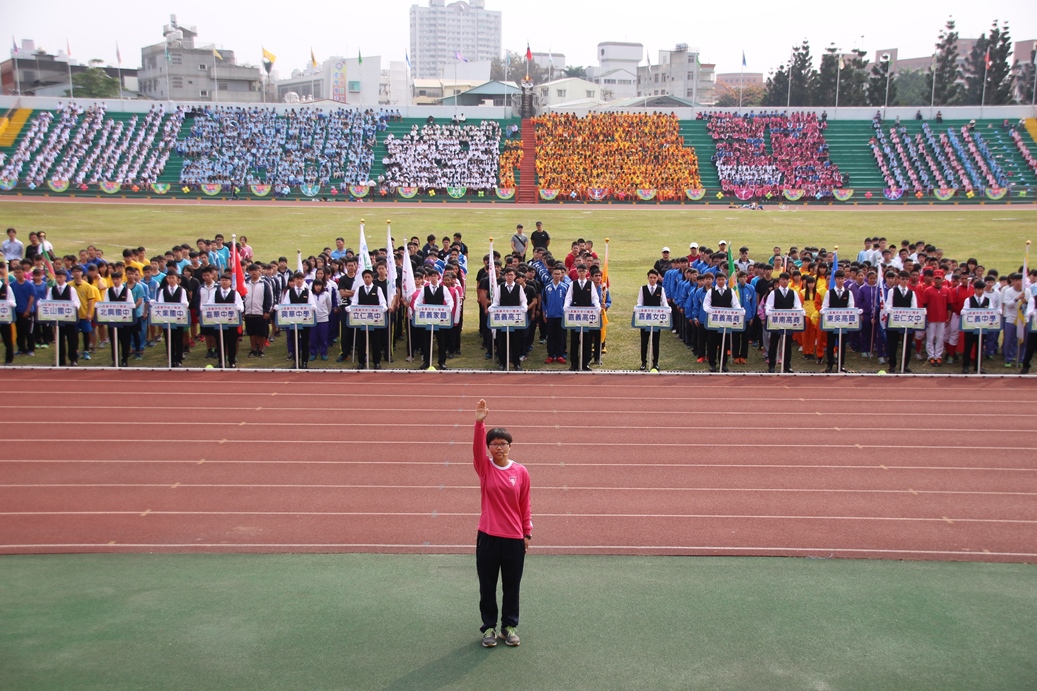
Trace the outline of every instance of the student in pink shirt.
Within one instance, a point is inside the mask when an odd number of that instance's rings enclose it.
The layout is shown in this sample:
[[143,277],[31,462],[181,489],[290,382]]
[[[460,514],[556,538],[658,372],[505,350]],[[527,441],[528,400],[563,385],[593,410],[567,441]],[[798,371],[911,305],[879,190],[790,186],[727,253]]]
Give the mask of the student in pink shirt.
[[[518,646],[519,593],[525,555],[532,535],[529,475],[525,467],[508,459],[513,436],[504,428],[485,429],[484,422],[488,414],[486,400],[477,403],[473,447],[474,467],[480,479],[481,507],[476,549],[477,570],[480,584],[480,609],[482,620],[482,646],[494,647],[498,637],[510,646]],[[496,596],[498,573],[501,578],[503,592],[500,634],[496,633],[498,610]]]

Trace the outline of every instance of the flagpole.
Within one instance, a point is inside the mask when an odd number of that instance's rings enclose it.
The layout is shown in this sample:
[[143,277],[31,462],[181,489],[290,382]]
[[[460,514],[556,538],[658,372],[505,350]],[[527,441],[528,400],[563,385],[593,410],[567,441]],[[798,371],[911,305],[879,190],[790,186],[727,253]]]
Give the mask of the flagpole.
[[929,118],[932,119],[935,102],[936,73],[938,58],[937,54],[934,54],[931,68],[932,70],[932,88],[930,110],[930,114]]
[[739,94],[739,109],[741,109],[743,104],[744,75],[745,59],[744,49],[743,52],[743,57],[741,66],[740,71]]
[[836,111],[838,110],[840,85],[841,77],[841,71],[843,60],[841,53],[837,59],[837,76],[835,98],[835,105],[834,107]]
[[123,86],[121,64],[122,64],[121,55],[117,42],[117,71],[118,75],[119,95],[119,100],[122,101],[123,99]]
[[791,108],[790,107],[791,99],[792,74],[792,66],[793,58],[790,58],[788,73],[788,84],[787,105],[787,109]]
[[213,50],[213,77],[215,84],[215,97],[214,103],[218,104],[219,100],[219,84],[217,70],[216,59],[217,55],[215,47]]
[[17,54],[18,50],[17,43],[12,36],[13,49],[12,54],[14,59],[15,77],[16,92],[18,96],[21,96],[21,86]]
[[74,88],[74,84],[72,80],[71,61],[71,54],[69,53],[67,62],[68,72],[70,84],[70,98],[75,99]]
[[[983,110],[985,103],[985,96],[990,60],[990,52],[988,46],[985,56],[984,65],[985,63],[984,71],[984,75],[980,108],[980,117],[982,120],[983,114]],[[980,334],[980,338],[982,338],[982,334]]]

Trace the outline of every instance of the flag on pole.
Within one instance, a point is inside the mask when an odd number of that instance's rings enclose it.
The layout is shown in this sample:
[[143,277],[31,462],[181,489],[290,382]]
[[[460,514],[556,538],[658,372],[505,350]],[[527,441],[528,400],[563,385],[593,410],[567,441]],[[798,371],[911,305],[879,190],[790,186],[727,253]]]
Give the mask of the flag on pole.
[[459,51],[455,51],[455,59],[462,62],[469,62],[469,60],[463,56],[461,52]]
[[222,61],[224,60],[220,54],[215,47],[214,47],[212,51],[213,53],[213,57],[218,60]]
[[117,63],[121,66],[122,62],[121,54],[118,43],[117,41],[116,46]]
[[358,65],[362,65],[363,59],[360,51],[358,48]]
[[1017,317],[1017,337],[1020,348],[1017,352],[1017,361],[1023,352],[1021,348],[1027,337],[1026,318],[1025,313],[1028,306],[1028,302],[1027,295],[1035,295],[1033,286],[1027,287],[1028,275],[1028,263],[1029,257],[1030,241],[1027,240],[1022,269],[1023,284],[1022,282],[1023,292],[1018,304],[1019,306]]
[[493,242],[491,238],[490,242],[489,253],[489,263],[488,268],[489,272],[488,276],[489,298],[491,303],[496,299],[498,288],[497,277],[494,258]]
[[360,271],[366,270],[374,270],[370,258],[370,252],[366,240],[363,220],[361,220],[360,227],[360,240],[358,258],[360,265]]
[[505,76],[505,80],[509,79],[508,78],[508,74],[510,70],[510,55],[511,55],[510,51],[506,51],[505,54],[504,70]]
[[409,58],[409,53],[405,51],[405,61],[408,69],[412,68],[411,62]]
[[66,54],[70,57],[72,56],[72,52],[70,46],[69,40],[66,37]]
[[533,57],[529,43],[527,42],[527,50],[525,56],[526,60],[528,61],[532,61]]
[[18,51],[18,47],[17,42],[14,36],[12,34],[12,55]]
[[413,271],[413,267],[406,244],[404,246],[404,255],[401,268],[401,286],[403,293],[402,297],[409,307],[410,301],[417,289]]
[[171,53],[170,53],[168,44],[166,44],[165,49],[165,58],[168,63],[172,63],[172,58]]
[[275,55],[263,47],[262,50],[263,59],[271,64],[275,63],[276,59]]
[[397,275],[395,264],[395,250],[393,243],[391,229],[391,223],[387,220],[387,238],[386,242],[387,260],[387,290],[386,301],[390,306],[395,296]]
[[238,250],[238,244],[236,240],[236,235],[232,235],[231,252],[232,274],[232,287],[244,298],[247,294],[247,290],[245,286],[245,279]]
[[609,239],[605,238],[605,249],[604,258],[602,266],[602,298],[601,302],[603,307],[609,291]]
[[990,47],[988,46],[985,53],[984,61],[986,70],[990,69],[992,63],[990,55]]
[[742,67],[746,67],[747,65],[746,58],[744,50],[742,52]]
[[553,53],[551,48],[549,48],[548,59],[548,61],[549,65],[553,66],[554,64],[553,57]]
[[838,70],[840,71],[845,68],[844,56],[840,55],[838,63]]
[[313,50],[311,46],[311,66],[314,67],[318,67],[318,63],[315,57],[314,51]]
[[730,247],[732,246],[728,245],[726,253],[727,264],[728,270],[728,277],[729,281],[734,281],[736,270],[731,251]]
[[296,271],[299,273],[304,273],[304,269],[302,257],[301,249],[297,251],[297,266]]

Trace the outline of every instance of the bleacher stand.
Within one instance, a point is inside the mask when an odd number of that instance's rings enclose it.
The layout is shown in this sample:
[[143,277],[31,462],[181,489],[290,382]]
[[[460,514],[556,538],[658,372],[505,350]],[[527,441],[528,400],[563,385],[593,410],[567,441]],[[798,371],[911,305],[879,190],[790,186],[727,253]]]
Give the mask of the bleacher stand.
[[416,187],[428,189],[440,189],[448,187],[463,187],[473,190],[489,190],[497,186],[500,153],[501,129],[497,121],[482,121],[478,125],[438,124],[414,125],[409,134],[399,137],[389,134],[385,140],[387,155],[383,160],[385,184],[391,189],[399,187]]

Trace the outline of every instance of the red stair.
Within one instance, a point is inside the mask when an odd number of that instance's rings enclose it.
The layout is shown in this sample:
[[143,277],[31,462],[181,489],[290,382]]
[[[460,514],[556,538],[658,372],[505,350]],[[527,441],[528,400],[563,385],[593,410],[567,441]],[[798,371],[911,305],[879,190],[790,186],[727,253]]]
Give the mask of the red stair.
[[519,169],[519,183],[516,195],[516,202],[534,204],[538,202],[539,196],[536,183],[536,134],[532,119],[527,118],[522,121],[521,131],[523,156]]

